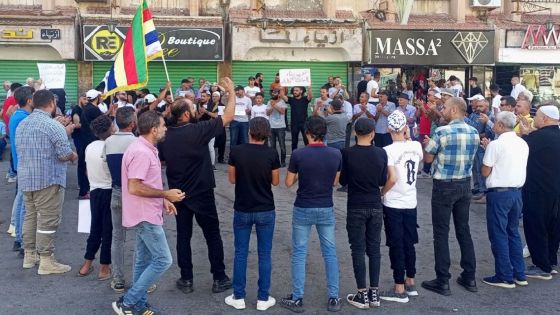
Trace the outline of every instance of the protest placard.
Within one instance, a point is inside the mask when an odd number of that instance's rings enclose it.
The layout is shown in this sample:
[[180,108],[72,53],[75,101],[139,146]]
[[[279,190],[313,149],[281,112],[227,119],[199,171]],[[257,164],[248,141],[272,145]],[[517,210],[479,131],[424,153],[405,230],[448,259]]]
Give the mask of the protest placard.
[[281,69],[279,71],[280,83],[282,87],[304,86],[305,88],[311,84],[311,74],[310,69]]

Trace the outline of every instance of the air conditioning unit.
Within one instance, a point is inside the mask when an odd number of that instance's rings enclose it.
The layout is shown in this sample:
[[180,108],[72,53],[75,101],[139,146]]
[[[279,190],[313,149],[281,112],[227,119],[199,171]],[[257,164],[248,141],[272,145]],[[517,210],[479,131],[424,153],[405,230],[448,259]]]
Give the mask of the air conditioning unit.
[[478,8],[496,8],[501,7],[501,0],[471,0],[471,7]]

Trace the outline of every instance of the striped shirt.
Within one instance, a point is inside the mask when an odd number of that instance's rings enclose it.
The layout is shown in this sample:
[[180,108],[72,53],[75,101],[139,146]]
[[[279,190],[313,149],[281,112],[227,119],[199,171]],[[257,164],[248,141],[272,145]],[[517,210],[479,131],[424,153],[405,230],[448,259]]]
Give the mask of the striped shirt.
[[35,109],[30,115],[19,124],[16,130],[16,148],[18,159],[18,183],[23,192],[28,192],[37,191],[48,187],[54,185],[66,186],[66,171],[67,173],[66,161],[60,160],[72,154],[70,143],[64,127],[59,123],[51,118],[51,114],[40,109]]
[[121,187],[121,173],[122,161],[124,153],[132,142],[137,139],[132,132],[117,132],[105,140],[105,148],[104,157],[107,163],[112,179],[112,185],[114,186]]
[[448,125],[437,128],[434,133],[433,137],[425,148],[426,152],[435,156],[433,163],[432,172],[433,178],[440,180],[461,179],[470,177],[472,172],[473,161],[480,143],[479,135],[476,129],[468,125],[462,120],[452,120]]

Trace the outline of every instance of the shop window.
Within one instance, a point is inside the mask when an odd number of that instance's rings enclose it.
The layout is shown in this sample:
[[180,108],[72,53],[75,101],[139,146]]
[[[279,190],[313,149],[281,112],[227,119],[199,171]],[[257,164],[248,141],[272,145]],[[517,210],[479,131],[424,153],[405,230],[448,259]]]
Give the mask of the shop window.
[[532,92],[537,102],[541,102],[549,100],[560,99],[560,67],[554,66],[525,66],[520,68],[520,75],[522,80],[522,84],[529,90]]

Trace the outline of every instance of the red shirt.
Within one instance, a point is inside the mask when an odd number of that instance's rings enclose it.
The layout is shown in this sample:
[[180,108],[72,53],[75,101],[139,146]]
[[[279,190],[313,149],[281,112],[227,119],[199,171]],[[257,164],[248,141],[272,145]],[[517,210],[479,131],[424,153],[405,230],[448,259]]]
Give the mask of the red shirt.
[[[430,135],[431,127],[431,121],[426,114],[423,111],[420,117],[420,122],[419,133],[422,135]],[[426,103],[423,104],[424,109],[428,110],[429,108],[428,104]]]
[[14,96],[9,96],[4,102],[4,104],[2,110],[2,117],[5,123],[7,132],[9,129],[9,118],[7,115],[8,109],[13,106],[17,105],[17,101],[15,100]]

